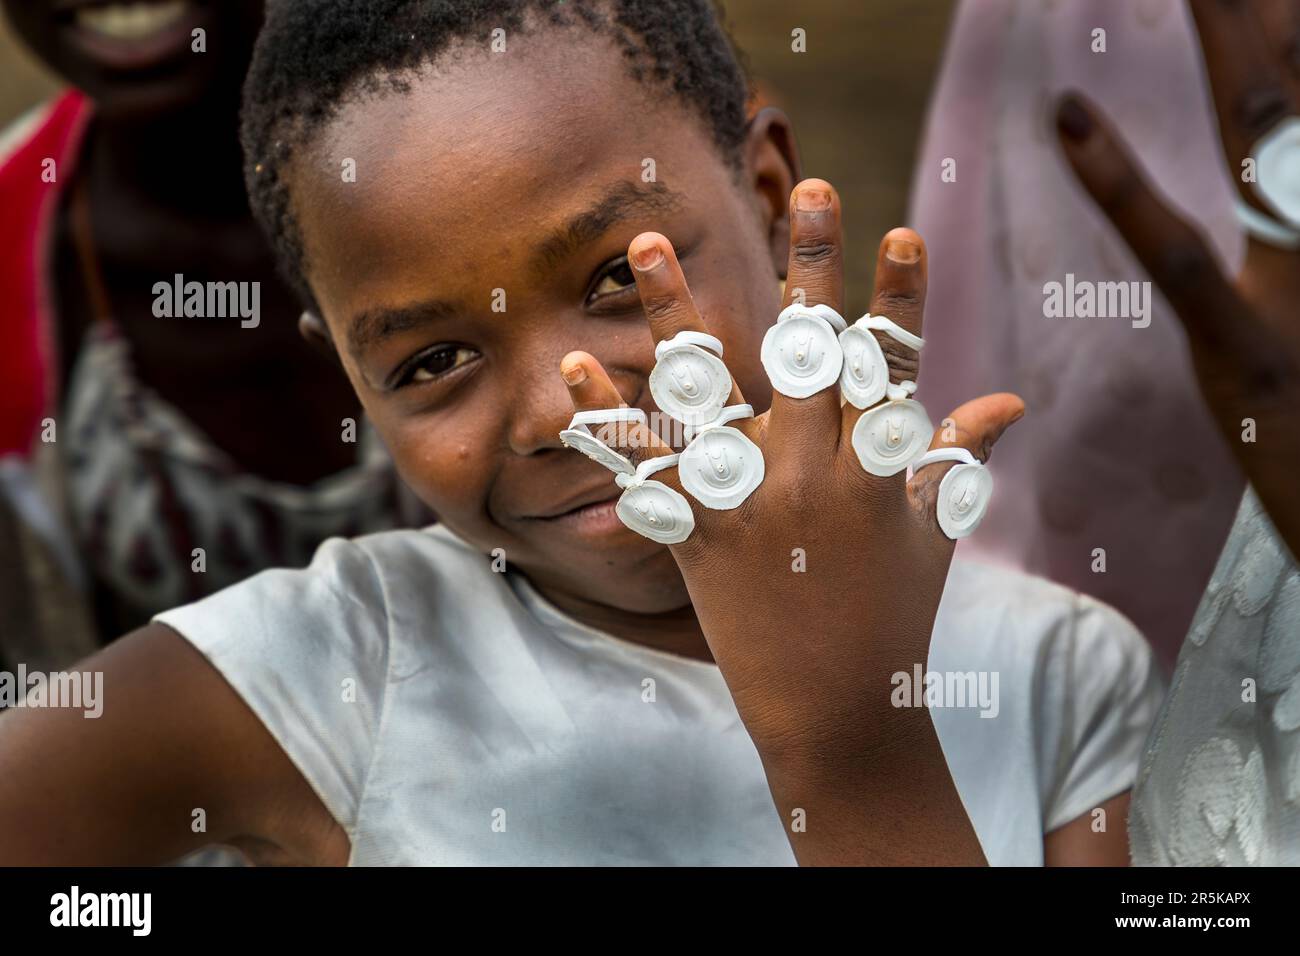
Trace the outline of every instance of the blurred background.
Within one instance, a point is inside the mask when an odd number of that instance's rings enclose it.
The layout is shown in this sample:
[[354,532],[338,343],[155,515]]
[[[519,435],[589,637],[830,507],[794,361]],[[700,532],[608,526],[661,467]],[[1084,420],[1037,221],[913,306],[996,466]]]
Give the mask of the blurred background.
[[[736,41],[749,57],[751,70],[763,96],[799,118],[796,127],[805,162],[805,175],[825,178],[841,190],[853,252],[846,281],[853,301],[864,301],[870,290],[876,242],[887,229],[904,222],[908,188],[928,100],[955,0],[873,0],[867,3],[845,3],[840,0],[805,0],[795,7],[780,0],[732,0],[725,5]],[[59,89],[56,80],[14,39],[9,24],[0,17],[0,56],[5,81],[0,84],[0,127]],[[809,55],[792,56],[790,31],[773,27],[788,22],[807,31]],[[871,117],[871,123],[845,121],[854,117]]]

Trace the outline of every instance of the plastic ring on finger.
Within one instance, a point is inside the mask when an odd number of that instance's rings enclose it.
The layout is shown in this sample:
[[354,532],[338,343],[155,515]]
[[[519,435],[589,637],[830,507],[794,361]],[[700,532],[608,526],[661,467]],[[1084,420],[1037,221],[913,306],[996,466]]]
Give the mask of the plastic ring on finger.
[[819,304],[808,306],[796,302],[788,306],[779,313],[777,319],[778,324],[791,318],[806,315],[810,315],[820,318],[829,323],[837,335],[847,327],[847,322],[835,309],[825,304]]
[[853,326],[883,332],[907,348],[917,352],[923,349],[925,342],[923,338],[907,330],[886,316],[867,313],[855,322]]
[[746,404],[736,404],[724,408],[714,420],[692,427],[688,427],[685,431],[685,437],[688,442],[696,435],[711,428],[722,426],[736,420],[755,417],[752,405]]
[[838,335],[843,355],[843,366],[840,380],[841,392],[845,399],[856,407],[862,409],[874,405],[884,397],[889,381],[889,367],[885,356],[874,334],[859,321]]
[[[863,413],[855,424],[852,435],[852,445],[864,470],[879,477],[889,477],[903,470],[925,452],[933,437],[933,426],[922,404],[909,398],[894,398]],[[906,384],[915,387],[911,382],[889,388],[899,390],[893,394],[907,394]]]
[[766,333],[762,345],[761,360],[774,389],[790,398],[805,398],[833,384],[840,379],[843,357],[838,338],[839,330],[826,316],[804,307],[790,306]]
[[992,472],[966,449],[957,446],[931,450],[920,457],[913,465],[913,473],[930,464],[946,461],[958,462],[942,477],[936,501],[936,516],[941,529],[948,538],[956,540],[969,535],[976,530],[987,511],[993,488]]
[[1234,198],[1234,210],[1237,220],[1247,234],[1259,240],[1283,249],[1292,251],[1300,248],[1300,230],[1292,228],[1250,205],[1239,197]]
[[612,408],[576,411],[572,417],[569,428],[588,427],[594,424],[606,424],[616,422],[635,422],[641,424],[646,424],[648,419],[645,412],[639,408],[626,406]]
[[1266,208],[1292,230],[1300,230],[1300,117],[1292,115],[1280,121],[1253,146],[1251,155],[1255,162],[1255,176],[1251,187]]
[[702,427],[681,454],[679,464],[679,478],[684,489],[705,507],[715,510],[731,510],[744,502],[763,481],[765,474],[765,462],[760,448],[738,429],[728,426],[726,422],[754,415],[750,405],[735,405],[727,408],[719,419]]
[[714,352],[718,357],[722,357],[724,353],[723,345],[720,339],[708,333],[691,330],[682,330],[671,337],[661,341],[656,345],[655,352],[656,360],[661,359],[664,352],[683,345],[694,345]]
[[680,454],[671,454],[645,460],[635,470],[633,475],[618,475],[615,480],[624,490],[616,505],[616,514],[626,527],[642,536],[663,544],[675,544],[686,540],[694,529],[694,516],[688,501],[680,493],[659,481],[649,479],[649,475],[678,463]]
[[[656,363],[649,377],[650,389],[656,403],[662,411],[690,427],[713,420],[720,413],[731,393],[732,379],[720,356],[722,348],[720,341],[706,333],[684,331],[656,345]],[[700,346],[706,339],[709,349]]]
[[634,422],[645,425],[648,419],[640,408],[620,407],[605,409],[580,411],[575,413],[568,427],[558,434],[563,445],[578,451],[617,474],[624,475],[634,474],[635,469],[630,459],[617,452],[590,432],[590,426],[618,422]]

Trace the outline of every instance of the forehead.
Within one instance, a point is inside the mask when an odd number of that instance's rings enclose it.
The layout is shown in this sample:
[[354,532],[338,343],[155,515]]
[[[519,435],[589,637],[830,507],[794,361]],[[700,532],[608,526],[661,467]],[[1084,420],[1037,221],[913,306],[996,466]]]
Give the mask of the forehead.
[[677,193],[715,189],[726,177],[726,166],[701,120],[664,87],[646,85],[633,78],[615,44],[590,33],[547,32],[509,38],[506,53],[462,46],[410,79],[404,91],[383,90],[348,103],[299,157],[292,172],[295,213],[304,238],[310,280],[324,311],[347,314],[349,304],[427,293],[430,263],[439,262],[439,284],[482,290],[481,263],[501,271],[532,253],[537,242],[619,179],[640,183],[650,160],[657,180]]

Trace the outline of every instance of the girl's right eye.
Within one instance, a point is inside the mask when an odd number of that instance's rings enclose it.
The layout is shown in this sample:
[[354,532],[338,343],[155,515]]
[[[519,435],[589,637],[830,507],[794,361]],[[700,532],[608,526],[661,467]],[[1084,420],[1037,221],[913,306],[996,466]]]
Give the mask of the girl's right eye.
[[397,389],[409,385],[433,382],[453,372],[458,368],[472,361],[479,354],[473,349],[465,346],[442,344],[420,353],[401,366],[393,377],[393,388]]
[[591,305],[601,300],[627,292],[635,287],[635,280],[625,255],[604,264],[600,269],[590,286],[587,297],[587,303]]

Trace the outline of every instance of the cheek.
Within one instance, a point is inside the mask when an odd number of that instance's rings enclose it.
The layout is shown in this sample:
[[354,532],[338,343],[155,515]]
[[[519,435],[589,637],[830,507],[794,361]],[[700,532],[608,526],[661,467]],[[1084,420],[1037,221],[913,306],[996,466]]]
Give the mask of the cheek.
[[493,423],[481,410],[460,408],[444,414],[412,414],[398,402],[372,390],[349,356],[340,356],[345,371],[371,425],[375,428],[393,460],[399,475],[413,493],[443,521],[454,528],[469,527],[484,520],[484,504],[492,467],[487,436],[493,435]]
[[403,478],[415,493],[451,526],[468,526],[485,520],[484,503],[490,482],[490,455],[481,438],[485,431],[458,421],[455,426],[423,424],[417,418],[398,427],[390,439],[389,449]]

